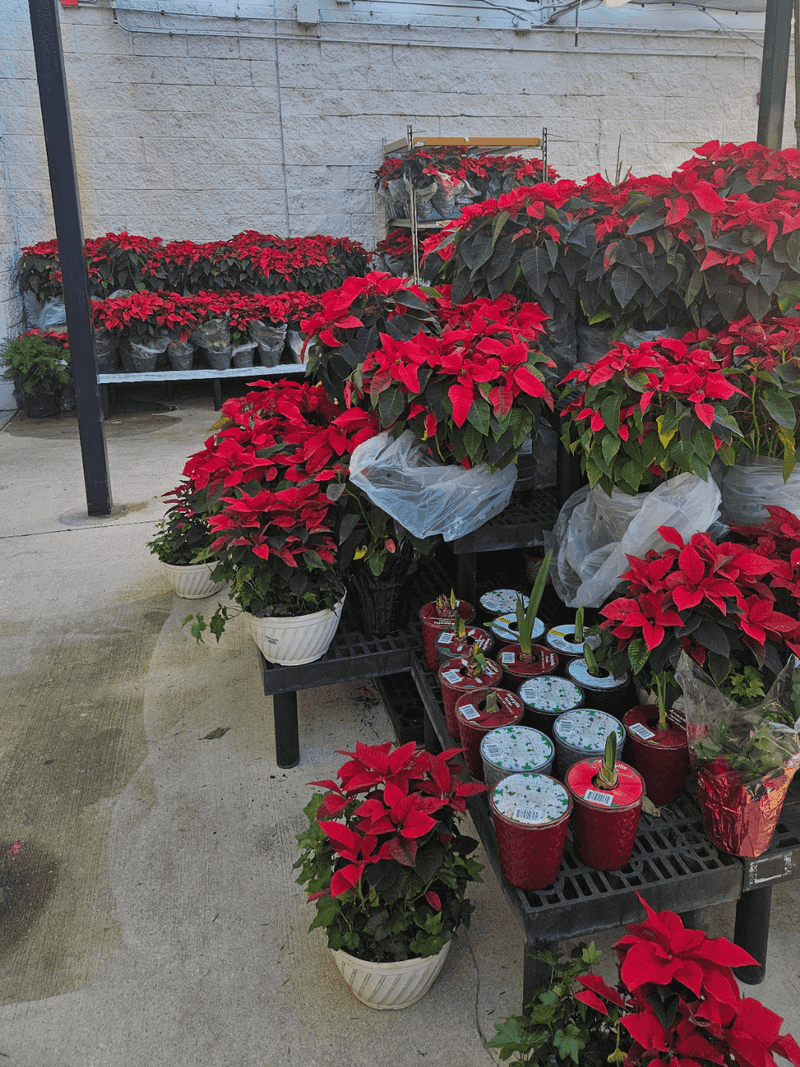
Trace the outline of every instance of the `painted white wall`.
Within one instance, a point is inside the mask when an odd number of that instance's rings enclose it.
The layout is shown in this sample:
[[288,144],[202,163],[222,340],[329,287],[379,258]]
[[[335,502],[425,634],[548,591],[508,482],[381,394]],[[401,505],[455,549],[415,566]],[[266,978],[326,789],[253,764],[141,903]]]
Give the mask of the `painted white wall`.
[[[241,20],[213,16],[212,4],[234,4],[237,0],[120,0],[115,12],[108,0],[60,9],[85,235],[117,231],[199,240],[223,238],[248,228],[284,235],[319,233],[356,238],[371,248],[385,233],[385,215],[370,173],[382,162],[382,143],[403,136],[409,123],[420,134],[537,136],[548,127],[551,164],[564,176],[579,179],[599,170],[613,178],[618,159],[636,173],[669,172],[705,140],[742,141],[755,139],[764,15],[635,7],[582,11],[576,45],[573,13],[564,14],[553,26],[539,26],[539,5],[512,4],[508,9],[468,0],[444,8],[388,2],[318,0],[319,24],[300,27],[291,0],[239,4],[263,16]],[[0,0],[0,121],[3,179],[0,189],[0,336],[15,332],[23,320],[13,272],[20,247],[54,236],[27,0]],[[794,144],[793,85],[789,87],[784,145]],[[511,26],[522,7],[532,16],[534,29],[520,34]]]

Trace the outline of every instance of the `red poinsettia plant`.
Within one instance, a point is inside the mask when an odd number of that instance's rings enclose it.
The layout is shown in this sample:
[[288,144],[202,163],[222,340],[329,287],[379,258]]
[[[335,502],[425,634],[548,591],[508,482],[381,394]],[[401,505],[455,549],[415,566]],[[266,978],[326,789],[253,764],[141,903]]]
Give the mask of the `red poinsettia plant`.
[[445,462],[457,462],[469,467],[486,461],[493,471],[515,460],[520,446],[534,428],[537,418],[554,404],[543,373],[552,363],[539,349],[545,316],[538,304],[521,302],[507,294],[495,300],[483,298],[456,306],[442,293],[435,302],[442,325],[439,336],[421,332],[406,341],[382,334],[380,346],[370,353],[352,377],[355,388],[378,413],[382,425],[397,437],[407,428]]
[[430,332],[439,329],[426,292],[408,280],[395,277],[387,272],[375,271],[362,278],[349,277],[341,286],[321,295],[321,308],[300,323],[306,337],[303,353],[309,378],[325,386],[329,396],[341,403],[348,401],[351,395],[353,377],[366,358],[378,345],[384,333],[397,340],[409,339],[420,332]]
[[800,408],[800,320],[788,317],[757,322],[749,315],[714,334],[704,329],[688,332],[680,338],[662,338],[632,347],[620,342],[594,364],[576,367],[564,377],[563,445],[579,456],[591,487],[598,484],[610,495],[614,485],[630,495],[658,483],[661,479],[689,471],[705,478],[714,459],[728,468],[745,454],[783,459],[784,478],[788,478],[796,463],[795,444]]
[[456,759],[461,749],[450,749],[435,756],[410,742],[401,746],[357,744],[333,779],[310,783],[327,791],[315,794],[304,810],[309,825],[297,838],[300,850],[298,883],[305,886],[317,910],[310,929],[321,927],[326,931],[330,948],[377,962],[430,956],[438,953],[462,925],[468,926],[473,906],[465,897],[470,882],[479,881],[480,865],[470,858],[478,842],[462,833],[459,825],[468,797],[486,790],[484,784],[462,781],[463,767]]
[[[216,576],[230,583],[231,596],[241,609],[260,617],[300,615],[331,607],[342,597],[344,565],[340,555],[351,526],[343,528],[349,500],[343,489],[353,448],[377,432],[377,421],[371,413],[358,409],[342,410],[330,401],[321,387],[304,383],[275,380],[250,383],[256,387],[243,396],[226,401],[222,410],[225,423],[205,442],[205,447],[188,459],[183,472],[192,493],[194,512],[206,520],[214,536],[209,550],[217,560]],[[199,639],[208,627],[218,640],[230,615],[225,606],[220,606],[207,624],[203,616],[191,616],[193,635]]]
[[[668,546],[662,551],[652,550],[642,559],[628,555],[630,569],[622,575],[625,593],[601,607],[602,627],[614,637],[616,650],[638,676],[647,671],[648,678],[673,671],[683,651],[706,670],[719,690],[745,704],[757,704],[794,653],[800,655],[800,549],[791,537],[800,534],[800,521],[784,509],[768,507],[772,519],[761,527],[733,528],[734,538],[716,543],[705,533],[696,533],[687,543],[674,528],[660,526],[658,531]],[[775,537],[775,526],[789,533]]]
[[655,912],[637,892],[646,913],[644,922],[627,926],[628,933],[616,943],[619,979],[615,987],[596,974],[577,977],[584,989],[574,995],[577,1000],[609,1017],[617,1029],[617,1049],[608,1059],[627,1067],[714,1067],[777,1067],[776,1055],[800,1067],[800,1047],[791,1035],[780,1033],[783,1019],[753,998],[742,997],[731,969],[757,963],[747,952],[722,937],[711,938],[701,930],[687,929],[679,916],[670,911]]

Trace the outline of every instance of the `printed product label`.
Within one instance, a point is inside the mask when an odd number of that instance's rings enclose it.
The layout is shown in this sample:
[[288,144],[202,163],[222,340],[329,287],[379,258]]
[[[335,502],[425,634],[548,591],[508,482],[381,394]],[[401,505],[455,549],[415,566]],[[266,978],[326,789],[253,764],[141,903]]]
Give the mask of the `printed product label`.
[[481,754],[494,765],[507,772],[538,771],[553,758],[554,750],[551,740],[539,731],[529,727],[511,725],[490,730],[481,741]]
[[501,589],[489,592],[482,596],[480,602],[484,611],[500,616],[516,612],[518,596],[522,598],[524,607],[527,608],[529,601],[529,597],[510,589]]
[[625,738],[624,729],[621,723],[612,716],[595,709],[578,709],[557,717],[552,729],[557,738],[574,748],[593,754],[601,753],[604,749],[607,738],[612,733],[617,733],[618,749],[622,747]]
[[520,697],[528,707],[549,712],[557,712],[566,711],[576,707],[582,702],[583,695],[581,689],[574,683],[567,679],[553,676],[545,676],[527,680],[520,686],[519,693]]
[[455,635],[453,631],[443,631],[439,637],[437,643],[443,645],[449,644],[454,639]]
[[609,807],[613,806],[614,798],[611,793],[605,793],[589,789],[585,795],[585,799]]
[[458,670],[453,669],[443,673],[442,677],[449,683],[453,685],[462,680],[462,676]]
[[471,721],[472,720],[479,719],[481,715],[480,711],[471,704],[467,704],[459,707],[458,711],[464,718]]
[[647,728],[643,723],[636,723],[628,726],[628,731],[644,741],[645,740],[655,737],[655,733]]
[[515,661],[515,653],[506,651],[501,653],[501,662],[505,664],[513,664]]
[[493,804],[499,812],[515,821],[528,824],[539,824],[554,821],[561,818],[569,809],[569,799],[566,789],[561,783],[545,775],[533,774],[514,774],[498,783],[492,793]]

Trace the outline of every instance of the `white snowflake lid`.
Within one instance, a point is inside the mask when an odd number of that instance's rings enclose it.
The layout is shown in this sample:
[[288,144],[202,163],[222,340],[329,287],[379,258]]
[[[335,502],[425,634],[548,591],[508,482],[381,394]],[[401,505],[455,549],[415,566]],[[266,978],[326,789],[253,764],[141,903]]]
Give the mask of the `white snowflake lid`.
[[[518,642],[519,636],[516,615],[507,614],[485,623],[486,627],[500,640],[512,643]],[[531,640],[536,641],[545,634],[545,624],[537,617],[534,622]]]
[[572,680],[582,687],[597,691],[602,690],[611,690],[624,687],[628,682],[629,676],[627,671],[623,677],[618,677],[600,667],[602,673],[596,676],[591,674],[584,658],[573,660],[567,664],[567,670]]
[[612,716],[599,710],[587,708],[569,711],[559,716],[553,725],[553,732],[557,739],[570,747],[586,753],[596,754],[604,751],[606,740],[611,733],[616,733],[620,752],[625,739],[624,725]]
[[[572,640],[576,627],[572,624],[565,624],[550,629],[547,633],[546,638],[547,643],[557,652],[567,655],[581,655],[583,645],[578,645]],[[600,635],[587,635],[584,640],[593,650],[600,645]]]
[[480,605],[484,612],[493,614],[497,616],[514,615],[516,611],[518,598],[521,597],[525,608],[529,605],[529,597],[512,589],[499,589],[485,593],[480,599]]
[[529,679],[520,686],[518,692],[525,705],[530,708],[550,712],[561,712],[570,710],[580,705],[583,699],[583,694],[578,685],[566,678],[550,675],[545,675]]
[[552,822],[562,818],[569,811],[569,796],[565,787],[559,782],[549,776],[538,774],[514,774],[501,780],[495,787],[492,793],[493,804],[497,811],[513,821],[528,824],[538,824]]
[[539,731],[529,727],[511,725],[490,730],[481,740],[480,749],[481,756],[490,764],[504,771],[513,772],[534,772],[547,765],[554,755],[553,742]]

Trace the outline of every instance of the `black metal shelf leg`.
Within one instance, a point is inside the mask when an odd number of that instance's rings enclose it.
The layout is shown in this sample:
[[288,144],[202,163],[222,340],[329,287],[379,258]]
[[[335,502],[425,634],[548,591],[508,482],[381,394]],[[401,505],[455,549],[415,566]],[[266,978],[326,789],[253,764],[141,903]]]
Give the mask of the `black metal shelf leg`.
[[273,703],[276,755],[276,762],[279,767],[286,769],[296,766],[300,760],[299,736],[296,692],[276,693],[272,696]]
[[734,941],[758,961],[758,965],[751,965],[737,968],[733,971],[737,979],[748,985],[760,984],[764,979],[766,971],[772,892],[772,886],[768,885],[744,892],[737,903],[736,911]]

